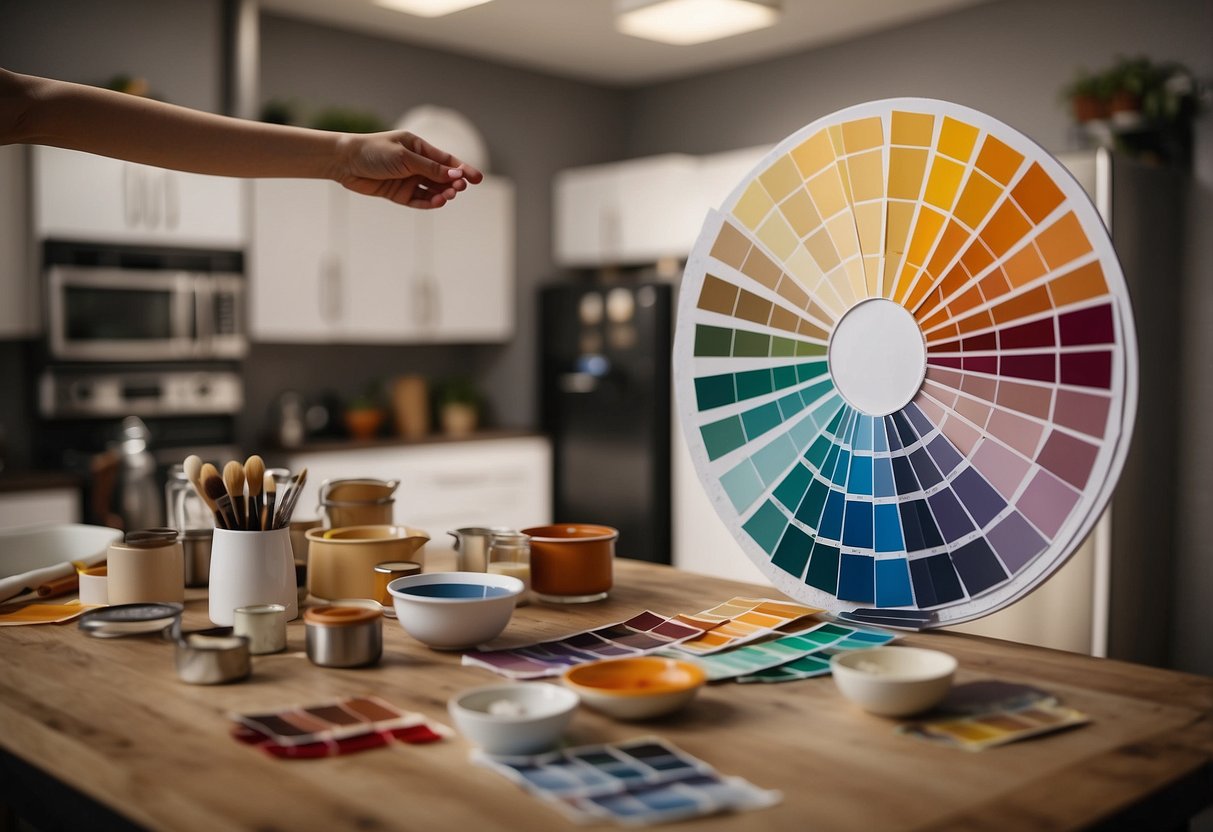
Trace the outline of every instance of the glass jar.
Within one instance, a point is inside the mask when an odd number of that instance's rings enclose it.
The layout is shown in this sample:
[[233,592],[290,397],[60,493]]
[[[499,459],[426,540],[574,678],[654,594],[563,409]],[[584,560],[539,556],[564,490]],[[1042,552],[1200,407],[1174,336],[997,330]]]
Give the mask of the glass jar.
[[166,524],[183,533],[193,529],[214,529],[214,516],[188,478],[181,464],[176,464],[169,471],[165,488]]
[[516,577],[524,583],[524,590],[516,599],[515,605],[520,606],[529,603],[531,586],[530,539],[528,535],[513,531],[494,533],[490,538],[486,572]]

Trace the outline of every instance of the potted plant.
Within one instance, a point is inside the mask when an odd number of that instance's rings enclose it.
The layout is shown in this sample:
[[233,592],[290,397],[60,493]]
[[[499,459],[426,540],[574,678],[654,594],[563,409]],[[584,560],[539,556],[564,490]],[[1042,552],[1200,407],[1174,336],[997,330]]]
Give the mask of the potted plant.
[[1103,76],[1082,70],[1073,81],[1062,90],[1062,97],[1069,102],[1075,122],[1083,124],[1107,118],[1108,108],[1106,96],[1106,83]]
[[436,400],[439,421],[445,434],[455,436],[467,435],[475,431],[478,425],[481,402],[481,396],[470,380],[465,378],[456,378],[447,381],[438,388]]
[[352,438],[359,440],[367,440],[377,435],[386,418],[386,411],[379,393],[378,385],[371,384],[360,394],[352,398],[347,404],[343,414],[343,421],[347,431]]

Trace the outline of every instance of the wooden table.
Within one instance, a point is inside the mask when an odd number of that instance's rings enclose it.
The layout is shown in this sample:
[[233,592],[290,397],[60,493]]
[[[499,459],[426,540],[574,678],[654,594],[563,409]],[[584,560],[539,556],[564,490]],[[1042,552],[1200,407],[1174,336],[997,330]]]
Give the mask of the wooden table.
[[[448,724],[446,701],[461,689],[500,681],[486,670],[461,666],[459,656],[427,650],[386,620],[384,661],[373,669],[335,670],[314,667],[303,655],[303,622],[289,625],[287,654],[255,658],[253,677],[241,684],[199,688],[178,682],[169,643],[145,638],[91,640],[72,625],[0,628],[0,758],[0,798],[42,828],[68,828],[71,814],[88,813],[74,828],[132,825],[170,830],[389,830],[566,829],[568,821],[495,774],[467,763],[469,746],[458,736],[435,745],[394,747],[316,761],[278,761],[230,739],[227,712],[254,712],[369,692]],[[830,678],[771,685],[722,684],[705,689],[688,710],[656,723],[620,724],[582,708],[576,715],[567,741],[580,744],[659,734],[719,769],[783,793],[783,802],[771,809],[694,821],[697,828],[782,830],[1055,829],[1106,825],[1137,829],[1172,829],[1213,800],[1213,679],[955,634],[910,635],[904,643],[945,650],[960,659],[959,681],[995,678],[1044,687],[1094,718],[1093,725],[976,754],[932,746],[894,733],[895,721],[868,715],[841,699]],[[621,620],[646,607],[660,613],[695,612],[736,595],[769,596],[774,591],[632,561],[618,561],[615,589],[607,602],[567,608],[537,605],[519,608],[502,642],[516,644]],[[187,603],[186,627],[208,626],[201,591]]]

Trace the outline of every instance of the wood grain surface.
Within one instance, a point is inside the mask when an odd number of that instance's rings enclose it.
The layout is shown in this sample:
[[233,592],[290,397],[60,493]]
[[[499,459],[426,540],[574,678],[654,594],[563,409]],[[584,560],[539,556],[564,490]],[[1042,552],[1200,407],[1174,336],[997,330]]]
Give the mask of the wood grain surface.
[[[92,639],[79,632],[74,623],[0,629],[0,748],[143,827],[170,830],[409,830],[566,829],[572,824],[507,781],[468,762],[469,745],[459,736],[434,745],[393,747],[311,762],[275,760],[230,738],[228,713],[264,711],[368,693],[450,725],[446,700],[463,689],[501,681],[486,670],[461,666],[459,655],[428,650],[385,618],[385,654],[380,666],[341,671],[316,667],[306,660],[302,620],[289,624],[287,653],[255,657],[252,678],[231,686],[195,687],[177,680],[171,644],[154,638]],[[944,650],[959,659],[958,682],[993,678],[1043,687],[1095,720],[1085,727],[976,754],[929,745],[894,733],[899,722],[866,714],[842,699],[829,677],[781,684],[721,684],[706,688],[686,711],[649,723],[620,723],[582,708],[565,739],[575,745],[659,734],[720,770],[782,792],[783,802],[772,809],[677,824],[709,830],[1071,829],[1107,824],[1129,828],[1168,828],[1213,801],[1213,679],[957,634],[941,632],[907,636],[904,643]],[[621,620],[645,608],[668,614],[699,611],[736,595],[780,597],[771,589],[694,575],[661,566],[620,559],[609,600],[570,608],[539,604],[520,608],[497,646],[516,645]],[[186,627],[207,627],[205,590],[188,590]]]

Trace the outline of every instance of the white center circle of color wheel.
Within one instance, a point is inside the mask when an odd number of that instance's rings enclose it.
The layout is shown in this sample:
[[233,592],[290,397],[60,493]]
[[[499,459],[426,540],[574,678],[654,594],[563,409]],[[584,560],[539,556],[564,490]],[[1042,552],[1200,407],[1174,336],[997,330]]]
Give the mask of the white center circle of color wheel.
[[829,340],[828,351],[829,372],[838,391],[850,405],[869,416],[885,416],[900,410],[914,398],[926,376],[926,349],[923,335],[913,315],[898,303],[882,298],[873,298],[861,302],[850,308],[838,322]]

